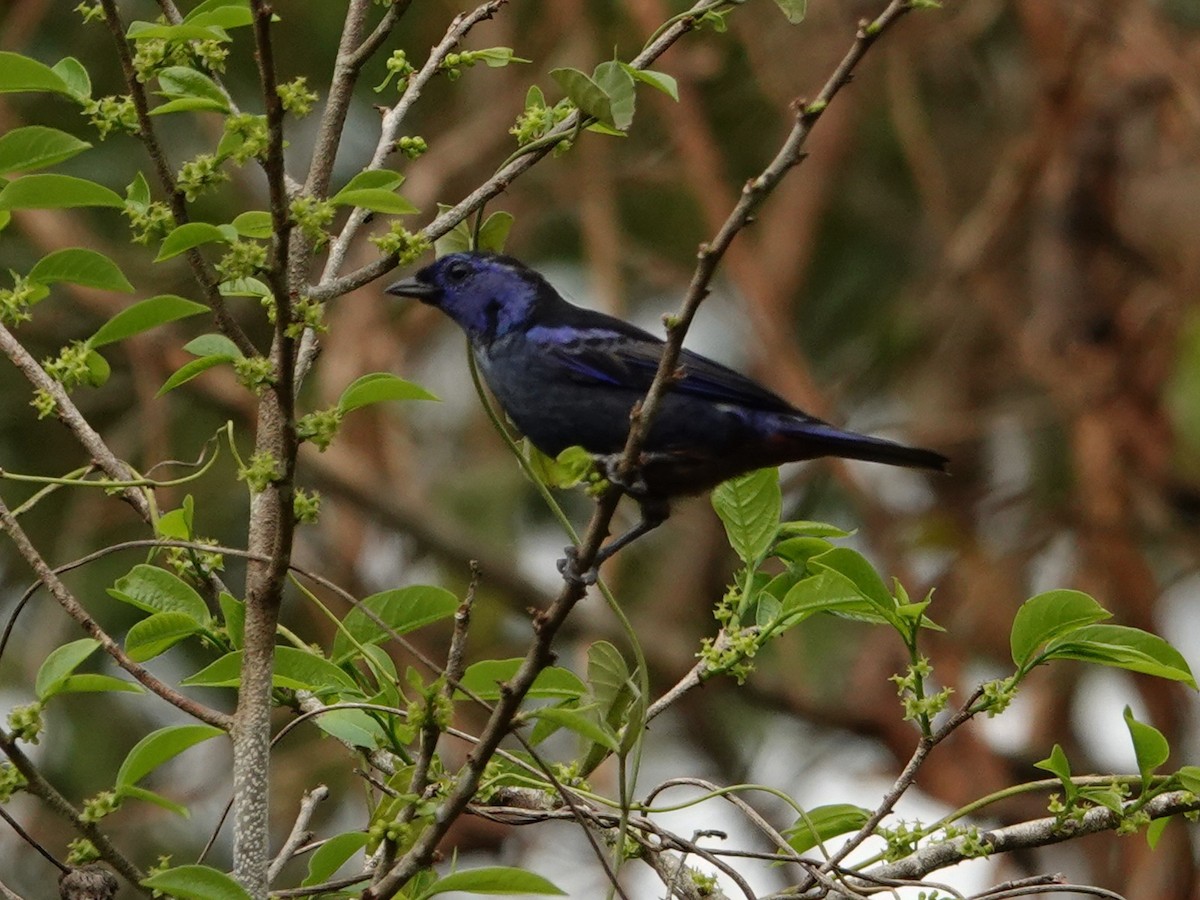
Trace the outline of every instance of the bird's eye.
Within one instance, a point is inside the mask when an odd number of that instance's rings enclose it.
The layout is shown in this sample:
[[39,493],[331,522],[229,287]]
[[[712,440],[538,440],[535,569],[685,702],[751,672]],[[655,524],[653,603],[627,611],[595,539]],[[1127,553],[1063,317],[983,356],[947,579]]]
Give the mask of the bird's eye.
[[446,278],[452,282],[460,282],[466,279],[471,271],[470,265],[464,261],[459,260],[452,263],[448,266],[445,272]]

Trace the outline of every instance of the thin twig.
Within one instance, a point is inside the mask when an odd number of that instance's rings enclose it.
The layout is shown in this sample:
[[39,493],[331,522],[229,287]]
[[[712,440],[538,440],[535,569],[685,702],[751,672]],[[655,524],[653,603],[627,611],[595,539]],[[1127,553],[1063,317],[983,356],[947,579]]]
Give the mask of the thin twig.
[[277,878],[288,861],[307,843],[312,840],[313,834],[309,827],[318,807],[329,795],[329,788],[324,785],[318,785],[303,795],[298,813],[291,832],[268,869],[267,878],[269,884]]

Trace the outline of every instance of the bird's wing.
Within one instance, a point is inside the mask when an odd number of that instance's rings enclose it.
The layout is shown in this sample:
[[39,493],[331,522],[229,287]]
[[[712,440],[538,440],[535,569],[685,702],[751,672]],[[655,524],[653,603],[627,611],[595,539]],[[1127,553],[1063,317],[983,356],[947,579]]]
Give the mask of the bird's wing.
[[[663,346],[662,340],[627,323],[605,317],[604,328],[572,328],[569,339],[547,340],[544,346],[577,381],[620,387],[641,393],[648,390],[658,366]],[[797,412],[787,401],[748,378],[731,369],[685,349],[679,358],[683,377],[672,386],[672,391],[754,409],[792,413]]]

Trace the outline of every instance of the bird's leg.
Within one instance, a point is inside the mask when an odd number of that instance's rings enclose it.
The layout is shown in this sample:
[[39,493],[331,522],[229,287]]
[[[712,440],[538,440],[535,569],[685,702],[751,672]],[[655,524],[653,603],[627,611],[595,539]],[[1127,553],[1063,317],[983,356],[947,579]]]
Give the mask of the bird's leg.
[[565,558],[559,561],[558,568],[565,580],[585,585],[594,584],[597,580],[599,567],[617,552],[638,538],[653,530],[665,522],[669,516],[669,504],[664,500],[656,498],[653,499],[639,499],[640,519],[636,524],[605,545],[598,551],[590,568],[585,572],[578,572],[578,549],[572,544],[565,548]]

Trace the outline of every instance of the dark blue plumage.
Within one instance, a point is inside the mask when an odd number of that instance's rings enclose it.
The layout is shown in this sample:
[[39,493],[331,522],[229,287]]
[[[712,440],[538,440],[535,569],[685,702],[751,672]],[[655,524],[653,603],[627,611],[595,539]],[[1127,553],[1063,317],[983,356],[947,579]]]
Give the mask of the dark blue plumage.
[[[513,258],[483,253],[449,254],[410,278],[389,286],[387,293],[416,298],[440,308],[465,330],[484,378],[511,420],[543,452],[551,456],[577,444],[599,456],[621,453],[628,435],[630,410],[650,387],[663,348],[662,340],[627,322],[568,303],[537,273]],[[666,519],[669,497],[702,492],[729,478],[754,469],[825,455],[943,471],[948,460],[935,452],[842,430],[804,413],[746,376],[685,349],[680,358],[682,376],[665,396],[645,442],[637,483],[630,490],[642,505],[644,524],[606,547],[603,557]]]

